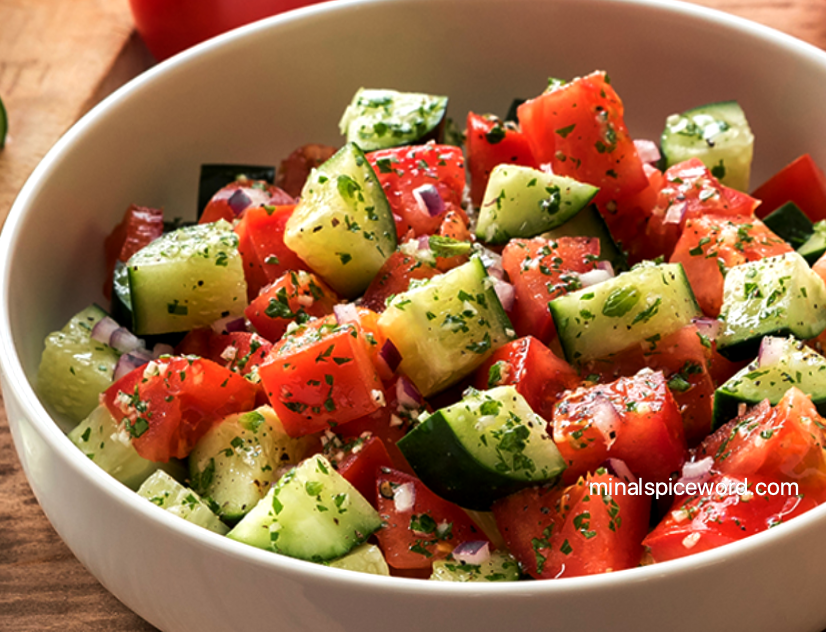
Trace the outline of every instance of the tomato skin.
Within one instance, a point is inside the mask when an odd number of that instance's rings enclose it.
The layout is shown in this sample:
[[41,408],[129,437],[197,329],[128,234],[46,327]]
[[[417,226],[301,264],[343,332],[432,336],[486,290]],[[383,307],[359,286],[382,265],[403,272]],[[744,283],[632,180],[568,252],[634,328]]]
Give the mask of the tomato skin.
[[826,175],[814,161],[810,154],[804,154],[787,165],[754,191],[752,195],[763,202],[757,214],[762,218],[789,201],[794,202],[807,216],[812,222],[826,220]]
[[[464,215],[461,204],[465,183],[464,157],[460,148],[447,145],[440,145],[430,142],[424,145],[395,147],[371,152],[366,155],[380,182],[395,217],[398,237],[403,237],[411,230],[414,236],[435,234],[448,211],[453,211]],[[419,187],[432,184],[438,190],[444,202],[445,210],[433,217],[420,207],[412,192]]]
[[376,489],[376,482],[380,468],[391,468],[393,464],[385,444],[380,437],[368,436],[367,438],[349,444],[338,450],[325,448],[325,452],[339,473],[359,491],[373,506],[377,508]]
[[254,299],[258,294],[261,288],[268,284],[268,280],[261,263],[258,258],[255,248],[249,234],[248,225],[242,216],[242,220],[235,224],[233,229],[237,236],[239,241],[238,246],[239,254],[241,255],[245,279],[247,286],[247,296],[250,301]]
[[508,163],[537,168],[538,164],[534,158],[526,137],[515,125],[504,122],[492,115],[482,115],[468,112],[466,129],[467,167],[470,178],[470,194],[473,205],[477,207],[481,204],[491,171],[499,164]]
[[579,287],[579,278],[571,273],[583,273],[595,268],[599,252],[599,242],[598,238],[574,237],[562,237],[555,241],[539,237],[531,239],[512,239],[504,249],[502,255],[502,265],[514,287],[515,299],[513,309],[510,315],[513,326],[518,336],[534,336],[547,345],[556,338],[556,330],[548,306],[549,301]]
[[272,347],[272,343],[256,334],[248,332],[232,332],[225,334],[218,334],[212,333],[209,349],[209,358],[234,372],[244,375],[248,375],[263,362]]
[[548,579],[596,574],[635,567],[639,564],[643,551],[641,543],[648,529],[651,498],[642,494],[614,493],[610,495],[591,493],[590,484],[612,485],[621,480],[602,472],[582,478],[566,488],[533,487],[524,489],[495,503],[492,510],[499,528],[511,553],[516,557],[523,571],[537,579]]
[[[564,360],[559,358],[539,340],[530,335],[510,342],[499,348],[474,374],[474,387],[481,390],[503,385],[514,385],[516,389],[526,400],[532,410],[548,421],[552,419],[554,405],[565,391],[576,388],[582,381],[577,372]],[[492,379],[491,369],[495,364],[494,376],[499,375],[498,379]]]
[[382,384],[371,360],[364,340],[355,324],[336,327],[329,327],[331,331],[310,330],[304,337],[284,338],[275,345],[266,360],[259,368],[259,376],[272,406],[281,420],[288,435],[297,437],[336,427],[379,409],[384,399]]
[[287,158],[282,161],[277,172],[275,184],[293,197],[299,197],[311,170],[320,166],[336,153],[337,148],[330,146],[318,144],[308,144],[294,150]]
[[199,224],[210,223],[223,219],[231,223],[249,209],[264,205],[274,205],[294,204],[294,199],[279,188],[264,181],[256,181],[242,178],[223,187],[215,193],[207,204],[199,220]]
[[127,429],[132,428],[132,443],[139,454],[148,460],[165,462],[172,458],[186,458],[198,440],[219,420],[228,414],[251,410],[255,404],[256,386],[238,374],[207,359],[190,357],[169,357],[155,361],[156,372],[151,372],[150,365],[137,368],[120,379],[104,392],[102,401],[116,420],[127,419]]
[[[624,377],[609,384],[583,387],[565,394],[555,406],[552,425],[553,438],[568,467],[563,474],[563,481],[570,484],[589,472],[593,472],[609,458],[621,459],[635,475],[645,481],[660,482],[668,480],[672,474],[680,471],[687,455],[687,449],[682,422],[679,411],[662,373],[645,370],[628,379]],[[613,410],[606,421],[605,407],[611,407]]]
[[258,296],[248,305],[244,312],[246,317],[255,328],[258,333],[269,341],[278,342],[291,322],[303,322],[310,317],[322,317],[332,313],[334,305],[339,302],[339,298],[334,291],[312,273],[290,271],[262,289]]
[[748,481],[748,491],[745,495],[713,492],[677,498],[672,509],[643,542],[655,562],[661,562],[712,549],[766,530],[779,523],[801,514],[816,506],[816,501],[809,496],[800,497],[796,494],[760,495],[753,492],[758,485],[778,484],[776,480],[769,477],[753,475],[749,476],[716,474],[704,483],[715,487],[719,484],[736,491],[736,485],[744,486]]
[[609,83],[604,72],[594,72],[523,103],[518,109],[518,118],[523,132],[538,163],[551,164],[554,173],[568,176],[601,188],[594,201],[599,204],[633,194],[645,188],[647,181],[638,153],[625,125],[623,103]]
[[705,314],[715,317],[719,314],[723,300],[724,277],[721,265],[728,269],[741,264],[794,251],[790,245],[779,237],[757,218],[744,215],[726,216],[715,214],[708,214],[688,219],[671,257],[670,262],[682,264],[699,305]]
[[[380,469],[376,484],[377,509],[385,524],[376,534],[388,564],[394,568],[401,569],[429,568],[433,561],[446,558],[458,544],[468,541],[489,541],[484,533],[459,506],[441,498],[431,491],[415,476],[391,469]],[[413,494],[412,506],[399,508],[399,504],[394,499],[394,493],[402,485]],[[411,529],[411,522],[415,526],[432,526],[437,529],[418,532]],[[443,524],[441,531],[437,530]]]
[[397,249],[384,263],[366,290],[362,300],[362,305],[378,313],[383,312],[386,307],[385,302],[388,297],[408,290],[411,279],[430,279],[441,272],[433,263],[429,263]]
[[147,207],[142,207],[132,204],[127,209],[121,221],[104,241],[104,248],[106,264],[106,279],[104,283],[103,291],[106,298],[111,298],[114,269],[117,261],[126,262],[136,252],[162,235],[163,231],[163,210]]
[[295,204],[288,204],[260,206],[248,208],[241,221],[246,224],[249,234],[249,238],[260,266],[267,281],[271,283],[289,271],[309,270],[308,266],[291,250],[284,244],[284,233],[286,224],[295,209]]

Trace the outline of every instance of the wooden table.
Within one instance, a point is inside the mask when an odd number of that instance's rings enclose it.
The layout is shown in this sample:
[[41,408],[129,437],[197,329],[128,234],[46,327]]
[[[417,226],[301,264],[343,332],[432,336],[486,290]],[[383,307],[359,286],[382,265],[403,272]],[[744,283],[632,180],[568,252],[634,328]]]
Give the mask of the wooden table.
[[[0,94],[10,115],[11,134],[5,149],[0,152],[0,225],[28,175],[60,135],[93,104],[152,64],[152,58],[134,32],[126,0],[0,0]],[[0,630],[46,630],[104,632],[155,630],[116,600],[80,565],[52,529],[31,493],[16,456],[0,398]],[[826,49],[826,2],[822,0],[693,0],[698,4],[716,8],[766,24]]]

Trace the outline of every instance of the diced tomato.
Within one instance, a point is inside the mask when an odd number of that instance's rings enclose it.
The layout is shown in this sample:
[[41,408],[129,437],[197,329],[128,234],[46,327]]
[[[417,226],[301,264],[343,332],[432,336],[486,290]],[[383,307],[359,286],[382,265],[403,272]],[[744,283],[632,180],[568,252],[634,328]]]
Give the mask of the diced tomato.
[[623,105],[604,72],[597,72],[579,78],[524,103],[518,109],[518,117],[523,132],[538,163],[551,164],[554,173],[571,177],[601,188],[594,201],[599,204],[633,194],[645,188],[647,181],[639,155],[625,125]]
[[255,404],[256,386],[238,374],[207,359],[188,357],[171,357],[137,368],[113,384],[103,395],[103,402],[115,419],[123,421],[132,438],[132,443],[139,454],[148,460],[165,462],[172,458],[185,458],[200,438],[219,420],[228,414],[251,410]]
[[804,154],[782,169],[754,191],[752,195],[763,202],[757,214],[762,218],[780,207],[787,202],[792,201],[814,222],[826,219],[826,175],[809,154]]
[[284,244],[284,232],[286,224],[295,208],[295,204],[276,206],[268,205],[248,208],[241,221],[247,225],[249,237],[265,276],[270,283],[274,281],[290,270],[309,270],[308,266],[292,251]]
[[563,480],[569,484],[588,472],[593,472],[609,458],[616,458],[624,461],[632,473],[646,481],[667,481],[673,473],[679,473],[687,455],[683,426],[679,411],[662,373],[644,370],[629,378],[624,377],[609,384],[583,387],[565,394],[556,405],[553,416],[553,438],[568,467],[563,474]]
[[[402,238],[411,229],[416,236],[433,234],[437,231],[447,212],[452,210],[462,214],[461,204],[465,183],[464,157],[460,148],[447,145],[438,145],[431,142],[424,145],[398,147],[371,152],[366,155],[382,186],[396,219],[397,235]],[[417,200],[413,191],[427,185],[433,185],[441,196],[444,203],[444,211],[432,216]]]
[[282,338],[274,347],[258,372],[270,402],[290,436],[296,437],[339,426],[376,410],[384,403],[382,384],[370,357],[367,344],[356,325],[347,324],[342,326],[324,325],[307,328],[303,335]]
[[510,342],[499,348],[475,373],[474,385],[479,391],[502,385],[514,385],[519,393],[525,398],[532,410],[547,420],[552,420],[554,406],[564,391],[576,388],[581,382],[579,375],[565,360],[559,358],[535,337],[527,336]]
[[495,166],[505,163],[522,165],[535,168],[539,166],[534,158],[527,139],[515,124],[501,120],[493,115],[482,115],[469,112],[467,119],[466,144],[467,152],[467,167],[470,178],[470,194],[473,205],[477,207],[481,204],[490,174]]
[[204,358],[211,358],[211,340],[215,333],[210,327],[200,327],[194,329],[187,333],[183,339],[175,346],[174,351],[176,355],[198,356]]
[[321,165],[336,153],[337,148],[319,144],[308,144],[294,150],[286,159],[282,161],[278,170],[275,183],[288,194],[294,197],[299,197],[303,187],[311,170]]
[[104,241],[104,247],[106,263],[106,277],[103,289],[104,295],[107,299],[111,297],[114,270],[117,261],[126,262],[135,253],[162,235],[163,231],[163,210],[139,206],[132,204],[126,211],[122,220]]
[[556,338],[556,331],[548,305],[549,301],[581,286],[578,274],[594,269],[599,255],[599,242],[598,238],[574,237],[562,237],[555,241],[539,237],[528,240],[513,238],[505,248],[502,257],[502,265],[514,287],[515,298],[513,310],[510,315],[516,333],[520,336],[534,336],[547,345]]
[[376,489],[379,513],[385,525],[376,534],[388,564],[394,568],[405,569],[430,567],[433,561],[446,558],[459,543],[470,541],[488,541],[483,532],[460,507],[441,498],[428,489],[417,477],[391,469],[384,469],[379,472]]
[[650,506],[650,498],[642,494],[635,495],[614,489],[615,484],[622,481],[602,471],[582,479],[567,488],[532,487],[495,502],[492,510],[508,548],[525,572],[538,580],[596,574],[632,568],[639,564],[643,551],[641,543],[648,529]]
[[429,279],[440,273],[434,264],[413,255],[406,254],[398,249],[384,263],[366,290],[362,300],[362,305],[376,312],[380,313],[385,310],[385,302],[388,297],[401,293],[408,290],[411,279]]
[[341,445],[336,442],[328,442],[324,449],[324,453],[342,476],[349,482],[375,507],[377,506],[376,489],[376,483],[380,468],[392,468],[393,464],[383,440],[368,433]]
[[234,372],[247,375],[265,359],[272,347],[272,343],[256,334],[248,332],[232,332],[225,334],[219,334],[213,333],[210,340],[210,353],[209,358]]
[[[473,238],[470,231],[467,216],[452,210],[447,213],[438,231],[438,236],[454,240],[458,242],[472,242]],[[440,272],[446,272],[467,262],[469,258],[468,255],[456,255],[447,257],[436,256],[436,266]]]
[[779,403],[772,408],[766,400],[739,417],[721,426],[698,447],[695,455],[698,460],[708,456],[714,457],[714,469],[724,474],[744,476],[761,475],[775,480],[799,482],[803,490],[814,494],[820,499],[826,498],[826,457],[823,452],[825,444],[823,429],[826,423],[812,403],[810,397],[795,387],[791,387]]
[[789,244],[779,237],[757,218],[743,215],[727,216],[708,214],[698,216],[688,220],[671,257],[671,262],[681,263],[700,307],[707,315],[715,317],[719,314],[723,299],[724,271],[746,262],[784,254],[793,250]]
[[248,209],[264,205],[276,205],[293,204],[295,200],[281,189],[264,181],[254,181],[242,177],[217,191],[210,200],[199,219],[200,224],[215,222],[221,219],[232,222]]
[[[812,497],[800,497],[788,482],[784,489],[779,482],[769,477],[762,476],[718,475],[696,485],[704,491],[693,495],[678,497],[672,509],[643,542],[655,562],[670,560],[718,547],[766,530],[806,511],[817,505]],[[781,493],[771,495],[767,492],[771,489]]]
[[260,294],[245,308],[245,316],[260,334],[270,341],[277,342],[291,322],[303,323],[311,317],[321,317],[332,313],[334,305],[339,302],[339,296],[314,274],[302,271],[289,271],[261,290]]
[[258,294],[261,288],[268,284],[268,280],[261,263],[258,258],[255,248],[251,240],[247,224],[242,217],[241,221],[235,224],[234,231],[237,235],[239,240],[238,249],[241,256],[247,288],[247,292],[248,300],[253,300]]

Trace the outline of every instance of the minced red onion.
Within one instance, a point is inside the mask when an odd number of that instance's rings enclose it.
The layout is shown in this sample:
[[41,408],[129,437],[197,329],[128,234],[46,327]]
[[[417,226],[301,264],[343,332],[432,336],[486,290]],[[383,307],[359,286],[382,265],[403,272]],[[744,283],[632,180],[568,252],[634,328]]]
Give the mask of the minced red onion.
[[638,140],[634,140],[634,145],[637,150],[639,157],[642,162],[654,165],[660,161],[661,155],[659,148],[653,141],[645,139]]
[[394,489],[393,493],[394,507],[397,513],[403,513],[411,510],[415,503],[415,498],[416,496],[414,484],[409,482],[400,485]]
[[493,289],[496,293],[503,308],[506,312],[510,312],[513,308],[515,297],[515,290],[513,285],[495,277],[491,277],[494,281]]
[[608,271],[611,277],[615,276],[615,272],[613,266],[611,262],[606,260],[599,260],[596,265],[597,269]]
[[711,456],[708,456],[698,461],[692,462],[687,462],[683,465],[681,477],[681,481],[697,480],[702,478],[709,473],[713,465],[715,459]]
[[407,378],[403,376],[398,379],[396,386],[396,393],[399,406],[408,409],[416,409],[420,407],[424,401],[419,391],[413,383]]
[[685,216],[687,209],[687,202],[683,202],[681,203],[672,205],[668,210],[663,221],[666,224],[681,224]]
[[244,317],[233,316],[229,316],[220,319],[212,323],[211,327],[214,332],[219,334],[246,331],[246,325]]
[[397,348],[391,340],[387,339],[383,345],[379,352],[379,357],[383,360],[390,370],[391,373],[395,373],[402,359],[402,358]]
[[352,324],[358,324],[360,319],[357,307],[351,303],[340,303],[333,306],[334,314],[339,325]]
[[96,323],[91,332],[91,338],[99,342],[105,343],[121,353],[127,353],[144,347],[145,343],[127,329],[119,325],[115,320],[108,316],[106,316]]
[[228,204],[237,217],[238,215],[248,208],[253,202],[243,189],[239,188],[234,191],[227,201]]
[[580,282],[583,288],[591,286],[608,280],[613,278],[613,274],[606,270],[596,268],[587,272],[578,274]]
[[430,235],[422,235],[417,238],[418,250],[430,250]]
[[108,316],[105,316],[97,322],[92,329],[91,334],[91,338],[97,341],[108,345],[113,334],[121,326],[115,320]]
[[457,561],[467,564],[478,565],[487,561],[490,559],[490,545],[488,541],[469,541],[461,543],[452,550],[452,555]]
[[786,343],[784,339],[770,336],[767,336],[762,339],[757,358],[758,368],[775,365],[782,357],[785,351],[785,347]]
[[445,211],[445,204],[443,199],[437,188],[432,184],[425,184],[414,189],[412,193],[420,209],[431,217],[436,217]]
[[623,460],[615,458],[610,458],[605,462],[610,472],[630,483],[637,482],[637,478],[631,471]]
[[489,275],[496,279],[505,280],[505,273],[501,262],[502,260],[501,255],[487,248],[481,247],[477,251]]
[[711,340],[716,340],[720,332],[722,324],[718,319],[708,318],[696,318],[692,321],[699,333]]
[[123,354],[119,358],[115,366],[113,379],[116,381],[136,369],[146,364],[152,359],[149,353],[138,351]]
[[595,427],[603,436],[606,443],[606,447],[610,449],[617,437],[617,428],[621,420],[613,404],[607,397],[597,394],[594,398],[591,410],[591,417]]

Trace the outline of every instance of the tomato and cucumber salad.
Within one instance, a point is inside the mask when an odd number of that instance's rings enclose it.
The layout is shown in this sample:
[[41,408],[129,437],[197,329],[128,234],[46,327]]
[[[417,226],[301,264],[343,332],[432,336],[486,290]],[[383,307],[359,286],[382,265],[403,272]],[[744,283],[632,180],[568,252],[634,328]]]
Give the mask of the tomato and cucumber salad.
[[[162,210],[131,205],[105,242],[104,293],[112,306],[90,305],[47,338],[38,377],[39,394],[68,428],[70,440],[101,468],[161,508],[242,543],[303,560],[366,572],[451,581],[550,579],[617,571],[691,555],[774,527],[826,500],[826,364],[822,344],[826,337],[826,178],[808,154],[748,194],[754,140],[744,110],[734,100],[707,104],[665,117],[660,140],[632,139],[621,99],[606,72],[566,80],[552,79],[536,98],[516,100],[507,120],[486,112],[468,112],[465,135],[456,135],[446,96],[362,88],[342,111],[340,148],[310,144],[293,151],[278,167],[204,165],[197,222],[165,222]],[[649,483],[694,492],[653,497],[640,491]]]

